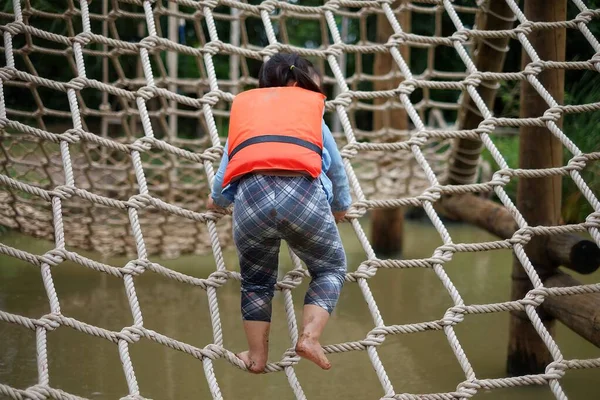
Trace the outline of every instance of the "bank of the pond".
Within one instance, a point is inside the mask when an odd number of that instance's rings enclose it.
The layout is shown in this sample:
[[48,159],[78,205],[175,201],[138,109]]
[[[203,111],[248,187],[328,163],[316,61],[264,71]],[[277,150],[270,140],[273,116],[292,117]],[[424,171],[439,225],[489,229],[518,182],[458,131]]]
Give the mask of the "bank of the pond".
[[[49,373],[52,386],[85,397],[96,399],[117,399],[128,394],[117,347],[105,340],[87,336],[66,326],[48,334]],[[442,331],[388,337],[378,352],[397,393],[427,393],[452,391],[465,377]],[[213,341],[206,292],[149,272],[134,279],[146,327],[200,348]],[[52,269],[63,315],[116,331],[133,323],[122,280],[66,262]],[[386,324],[401,324],[437,320],[452,305],[450,297],[431,269],[381,270],[368,282]],[[192,357],[144,339],[131,346],[131,354],[142,395],[154,399],[186,399],[211,398],[201,363]],[[325,373],[305,361],[295,368],[308,399],[379,399],[384,393],[365,351],[331,355],[333,369]],[[457,254],[444,268],[468,305],[505,301],[510,298],[511,251],[502,251]],[[455,329],[478,378],[504,377],[509,314],[468,315]],[[39,317],[50,310],[38,268],[6,256],[0,256],[0,310],[31,317]],[[21,326],[0,322],[0,382],[20,389],[35,384],[37,377],[35,334]],[[238,370],[222,360],[217,360],[215,370],[225,399],[294,399],[284,374],[252,375]],[[349,283],[344,287],[340,301],[323,338],[324,343],[329,344],[362,339],[374,324],[357,284]],[[246,347],[239,312],[239,283],[231,281],[217,291],[225,346],[235,352]],[[405,247],[403,257],[408,259],[429,257],[442,240],[430,224],[408,221],[405,230]],[[567,371],[561,382],[570,400],[600,399],[600,370]],[[600,358],[600,351],[560,325],[556,338],[565,358]],[[216,268],[212,256],[186,256],[171,260],[154,260],[172,269],[197,277],[206,277]],[[276,360],[289,345],[282,298],[278,293],[274,301],[274,320],[271,336],[271,360]],[[548,387],[526,387],[477,393],[479,399],[554,399]],[[1,243],[40,255],[53,247],[52,243],[11,232],[0,237]],[[342,224],[341,229],[351,271],[366,257],[349,224]],[[494,239],[486,233],[468,226],[449,223],[448,229],[455,243],[480,242]],[[294,291],[296,312],[300,315],[306,282]],[[231,250],[224,253],[227,268],[238,270],[235,253]],[[290,269],[291,263],[283,247],[280,274]],[[109,265],[124,266],[128,258],[120,257],[105,260]],[[585,282],[598,281],[596,275],[576,277]],[[90,258],[101,259],[101,255],[81,252]]]

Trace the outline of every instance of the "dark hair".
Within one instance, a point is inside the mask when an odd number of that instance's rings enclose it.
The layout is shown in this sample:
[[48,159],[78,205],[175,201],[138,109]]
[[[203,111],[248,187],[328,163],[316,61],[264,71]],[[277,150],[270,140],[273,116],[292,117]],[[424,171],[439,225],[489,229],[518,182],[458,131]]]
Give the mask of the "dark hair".
[[322,89],[312,78],[316,75],[321,81],[321,75],[311,62],[301,57],[297,54],[284,54],[278,53],[272,57],[262,65],[259,71],[259,88],[278,87],[288,86],[292,83],[296,82],[296,86],[319,93],[323,93]]

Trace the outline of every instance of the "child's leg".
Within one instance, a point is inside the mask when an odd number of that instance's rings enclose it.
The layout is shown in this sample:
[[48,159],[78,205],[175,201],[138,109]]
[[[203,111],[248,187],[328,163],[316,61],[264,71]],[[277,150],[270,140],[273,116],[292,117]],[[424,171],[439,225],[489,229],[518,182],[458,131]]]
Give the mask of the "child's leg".
[[268,239],[259,244],[254,242],[252,248],[238,251],[240,258],[240,268],[242,277],[241,308],[249,350],[238,355],[246,364],[251,372],[259,373],[264,370],[268,357],[268,341],[270,328],[272,305],[271,306],[277,275],[278,257],[280,241]]
[[268,340],[271,317],[271,303],[277,276],[278,260],[280,240],[274,227],[275,223],[269,215],[268,201],[262,201],[265,192],[261,187],[262,181],[251,178],[250,182],[239,186],[240,193],[235,203],[233,215],[233,237],[238,253],[242,280],[241,289],[241,309],[249,350],[238,355],[246,364],[251,372],[259,373],[264,370],[268,357]]
[[306,264],[311,274],[312,279],[305,297],[305,301],[302,331],[296,349],[298,354],[311,360],[324,369],[329,369],[331,365],[323,353],[319,340],[330,315],[337,303],[345,279],[346,267],[346,259],[344,250],[338,230],[323,192],[316,181],[309,183],[305,179],[304,184],[295,189],[301,193],[282,206],[286,208],[285,217],[281,223],[282,236],[293,250]]

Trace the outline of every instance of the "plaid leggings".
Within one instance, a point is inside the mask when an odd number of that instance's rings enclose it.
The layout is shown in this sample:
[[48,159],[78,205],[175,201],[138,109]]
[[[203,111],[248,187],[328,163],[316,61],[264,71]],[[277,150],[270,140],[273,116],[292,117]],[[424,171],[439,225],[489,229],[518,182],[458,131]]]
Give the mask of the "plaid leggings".
[[303,303],[319,306],[331,313],[337,302],[346,274],[346,257],[339,233],[324,192],[319,181],[303,177],[291,177],[256,175],[249,175],[240,181],[234,205],[233,216],[233,236],[239,257],[242,280],[241,301],[242,319],[254,321],[271,321],[271,303],[277,278],[278,260],[281,239],[285,240],[289,246],[307,266],[312,278]]

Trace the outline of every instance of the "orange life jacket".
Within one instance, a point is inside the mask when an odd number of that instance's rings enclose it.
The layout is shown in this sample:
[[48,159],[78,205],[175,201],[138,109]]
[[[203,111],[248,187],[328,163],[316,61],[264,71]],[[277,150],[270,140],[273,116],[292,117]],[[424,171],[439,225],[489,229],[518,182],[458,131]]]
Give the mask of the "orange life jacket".
[[325,95],[297,87],[274,87],[248,90],[237,95],[232,103],[229,126],[228,147],[229,161],[224,174],[223,187],[246,174],[259,170],[282,170],[300,172],[305,172],[314,178],[318,177],[322,168],[322,121]]

